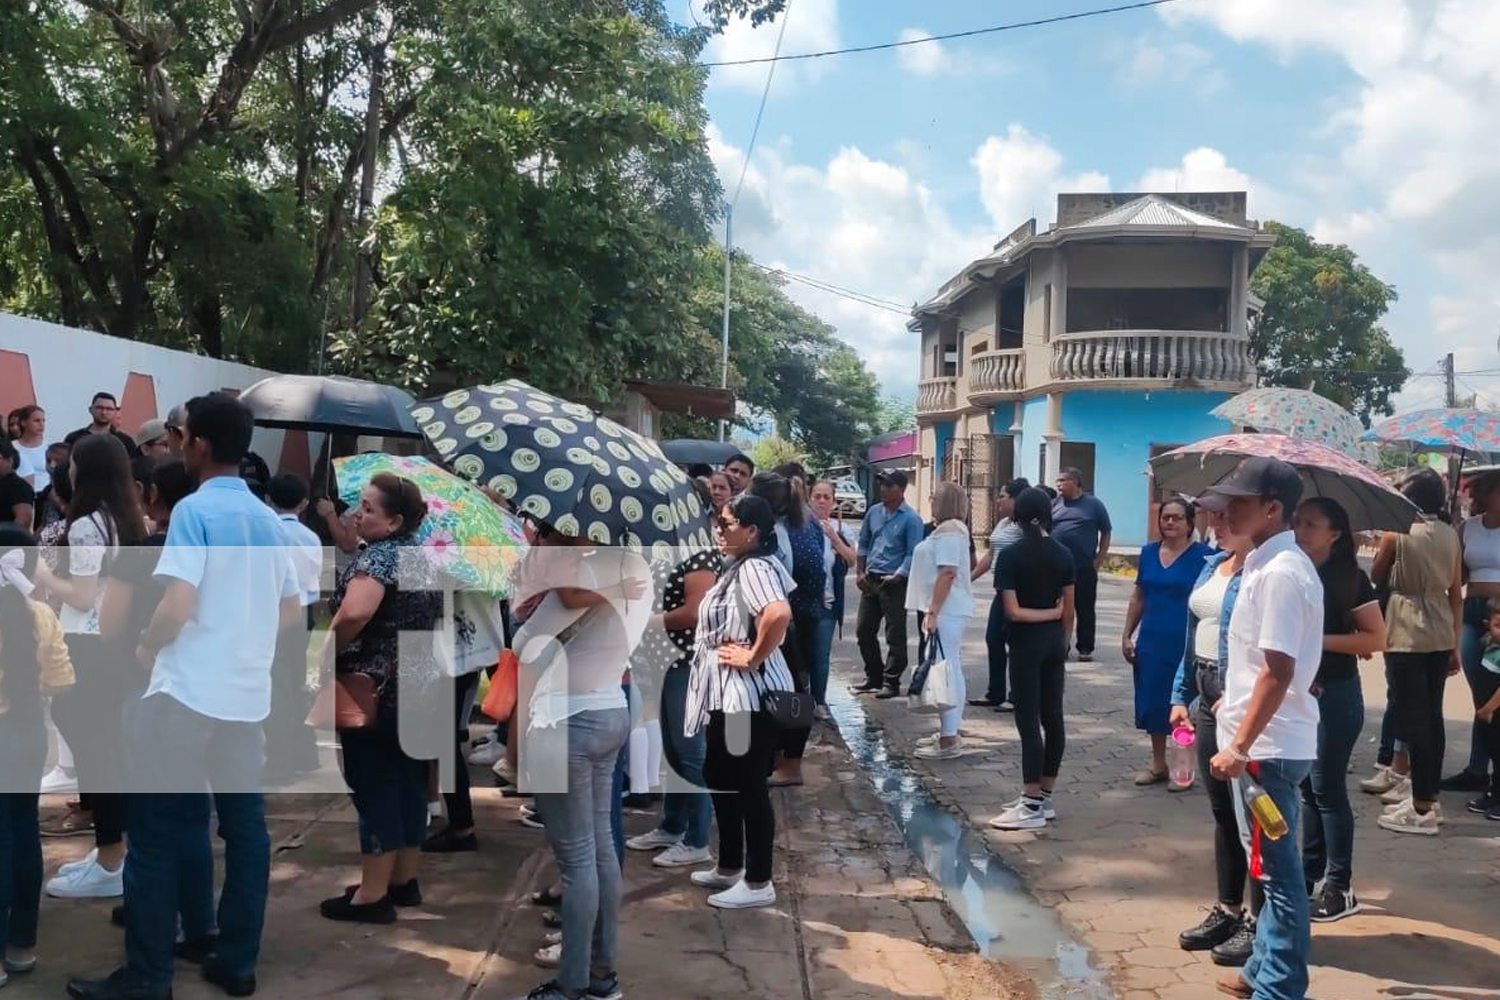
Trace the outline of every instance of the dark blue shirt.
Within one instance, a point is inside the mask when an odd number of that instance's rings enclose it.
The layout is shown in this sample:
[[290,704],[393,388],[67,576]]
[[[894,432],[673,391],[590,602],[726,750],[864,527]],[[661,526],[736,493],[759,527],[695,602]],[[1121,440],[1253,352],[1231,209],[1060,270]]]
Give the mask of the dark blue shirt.
[[1074,557],[1075,565],[1082,566],[1093,562],[1099,553],[1101,535],[1113,532],[1108,512],[1103,503],[1091,494],[1083,494],[1073,500],[1066,500],[1059,496],[1053,504],[1053,523],[1050,535],[1065,546]]

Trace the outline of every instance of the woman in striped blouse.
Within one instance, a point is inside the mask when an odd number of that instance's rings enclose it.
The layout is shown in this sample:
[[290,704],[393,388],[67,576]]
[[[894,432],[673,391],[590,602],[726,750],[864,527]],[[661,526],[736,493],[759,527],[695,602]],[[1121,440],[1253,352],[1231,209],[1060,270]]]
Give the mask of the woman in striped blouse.
[[774,818],[767,782],[781,734],[761,703],[767,691],[794,691],[793,679],[780,649],[792,616],[787,594],[796,586],[776,556],[775,517],[768,502],[746,493],[728,502],[719,518],[721,549],[729,561],[726,572],[701,601],[684,731],[691,737],[706,725],[708,745],[703,777],[711,790],[719,831],[719,862],[716,868],[692,874],[693,884],[718,890],[707,902],[724,910],[774,905],[776,894],[771,882]]

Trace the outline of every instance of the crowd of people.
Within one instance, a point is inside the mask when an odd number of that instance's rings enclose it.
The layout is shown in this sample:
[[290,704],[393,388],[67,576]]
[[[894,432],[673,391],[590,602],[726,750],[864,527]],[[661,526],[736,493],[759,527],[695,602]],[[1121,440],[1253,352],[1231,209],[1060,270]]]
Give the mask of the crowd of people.
[[[966,710],[1011,712],[1021,745],[1021,787],[990,824],[1000,830],[1038,830],[1059,819],[1052,797],[1066,749],[1065,662],[1095,656],[1098,577],[1113,531],[1107,508],[1069,468],[1047,489],[1018,478],[1000,487],[989,546],[977,551],[966,489],[938,483],[927,524],[906,501],[907,477],[891,471],[852,540],[837,516],[834,485],[794,463],[761,472],[747,455],[688,471],[714,529],[715,550],[682,550],[673,561],[627,558],[523,514],[529,547],[508,600],[455,588],[411,552],[429,508],[416,484],[390,473],[374,476],[348,510],[253,456],[250,411],[227,395],[201,396],[124,436],[113,396],[97,394],[86,426],[49,445],[41,408],[15,410],[0,451],[0,589],[0,737],[5,783],[0,812],[0,916],[8,925],[0,983],[34,969],[39,898],[118,898],[126,962],[107,976],[70,982],[75,1000],[160,1000],[170,993],[174,959],[188,959],[231,997],[253,994],[271,867],[263,791],[320,767],[314,725],[338,729],[342,775],[359,816],[360,879],[319,907],[327,920],[388,925],[421,901],[421,856],[479,849],[467,764],[483,763],[526,804],[521,821],[546,832],[559,880],[535,895],[548,927],[534,960],[555,971],[530,1000],[615,1000],[622,866],[628,851],[650,852],[657,869],[687,870],[710,906],[731,911],[776,903],[772,788],[801,786],[803,752],[828,713],[830,665],[852,571],[863,693],[883,700],[907,695],[909,616],[915,616],[918,664],[944,663],[957,688],[914,754],[930,762],[961,758]],[[1154,512],[1157,541],[1143,548],[1120,647],[1134,678],[1134,721],[1150,743],[1136,786],[1190,787],[1168,779],[1167,745],[1175,730],[1192,730],[1210,811],[1217,900],[1179,942],[1240,970],[1219,985],[1228,994],[1280,1000],[1305,995],[1310,924],[1353,914],[1353,814],[1345,774],[1365,719],[1358,661],[1384,653],[1388,691],[1378,772],[1360,786],[1391,804],[1378,823],[1394,833],[1435,834],[1443,821],[1440,790],[1472,790],[1467,809],[1500,821],[1500,476],[1473,486],[1474,516],[1451,527],[1441,477],[1421,471],[1402,490],[1423,515],[1408,532],[1383,535],[1367,576],[1347,511],[1326,497],[1303,500],[1301,475],[1281,462],[1251,459],[1201,499],[1167,499]],[[1460,772],[1442,778],[1444,683],[1462,671],[1476,703],[1471,755]],[[980,606],[974,583],[990,574],[995,589],[986,624],[987,690],[973,699],[964,688],[963,637]],[[44,881],[40,837],[92,835],[93,850]],[[468,726],[485,679],[502,704],[493,734],[470,745]],[[313,703],[308,685],[309,638],[320,611],[329,617]],[[625,838],[624,802],[662,810],[655,829]],[[1286,836],[1268,836],[1246,798],[1265,795],[1286,822]],[[42,830],[38,794],[78,792],[65,815]],[[215,907],[210,817],[225,845],[223,890]],[[337,568],[332,588],[323,587],[329,551]]]

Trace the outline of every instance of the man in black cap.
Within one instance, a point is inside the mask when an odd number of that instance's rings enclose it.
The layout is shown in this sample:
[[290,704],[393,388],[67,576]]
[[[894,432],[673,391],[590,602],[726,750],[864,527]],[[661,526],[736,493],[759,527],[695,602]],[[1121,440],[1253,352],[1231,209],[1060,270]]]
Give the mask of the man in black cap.
[[[1323,587],[1314,565],[1296,543],[1290,524],[1304,487],[1296,468],[1274,459],[1248,458],[1200,500],[1207,509],[1225,511],[1231,532],[1249,537],[1256,547],[1247,557],[1229,628],[1224,693],[1216,713],[1220,751],[1209,763],[1215,777],[1233,781],[1241,832],[1251,856],[1251,874],[1259,869],[1266,900],[1257,920],[1255,947],[1244,969],[1217,984],[1223,993],[1258,1000],[1303,1000],[1308,984],[1307,958],[1310,945],[1309,901],[1299,849],[1300,787],[1309,775],[1317,755],[1319,706],[1311,691],[1323,652]],[[1268,793],[1285,824],[1280,837],[1263,812],[1246,804],[1246,792],[1259,797],[1255,784]]]
[[[925,533],[920,516],[904,501],[908,480],[902,471],[893,471],[879,478],[880,505],[868,511],[862,522],[858,545],[857,582],[862,594],[857,617],[857,638],[866,673],[866,683],[853,689],[858,693],[876,692],[882,700],[900,695],[900,682],[908,663],[905,600],[912,555]],[[882,620],[885,624],[887,652],[883,660],[877,638]]]

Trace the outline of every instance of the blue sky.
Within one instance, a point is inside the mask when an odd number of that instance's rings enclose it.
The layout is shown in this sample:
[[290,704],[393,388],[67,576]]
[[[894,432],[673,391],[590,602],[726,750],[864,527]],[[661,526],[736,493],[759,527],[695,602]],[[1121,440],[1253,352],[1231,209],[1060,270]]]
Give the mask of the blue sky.
[[[735,242],[764,262],[901,304],[917,300],[1032,214],[1047,224],[1059,190],[1249,189],[1252,216],[1284,221],[1353,247],[1402,297],[1386,322],[1414,371],[1431,371],[1444,351],[1455,351],[1460,371],[1500,369],[1500,280],[1500,33],[1500,5],[1490,0],[1179,0],[1161,8],[968,39],[779,65],[735,218]],[[1105,6],[1101,0],[941,0],[791,0],[783,54],[937,34]],[[858,347],[891,394],[912,394],[918,352],[902,316],[793,284],[788,290]],[[730,193],[739,178],[767,66],[714,69],[708,95],[713,157]],[[735,24],[705,54],[710,61],[770,55],[778,27]],[[1436,378],[1418,378],[1399,399],[1403,406],[1427,404],[1442,390]],[[1463,381],[1500,406],[1500,377],[1470,374]]]

